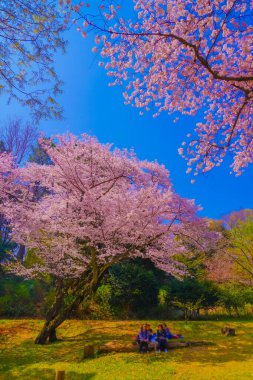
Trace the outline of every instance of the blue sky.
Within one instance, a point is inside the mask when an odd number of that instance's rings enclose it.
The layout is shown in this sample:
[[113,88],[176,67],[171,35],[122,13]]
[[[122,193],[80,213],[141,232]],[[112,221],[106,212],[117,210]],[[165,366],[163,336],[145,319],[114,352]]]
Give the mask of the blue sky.
[[[170,116],[165,113],[159,117],[154,119],[151,112],[140,116],[139,110],[123,104],[122,87],[108,87],[109,80],[104,69],[98,67],[99,56],[91,53],[92,41],[83,39],[74,27],[68,34],[69,45],[66,54],[57,57],[55,66],[58,73],[64,82],[63,93],[58,99],[65,109],[64,115],[65,119],[61,121],[49,121],[40,123],[40,129],[45,131],[47,135],[69,131],[75,134],[88,133],[97,136],[100,142],[110,142],[120,148],[133,148],[140,159],[157,160],[165,165],[171,173],[171,179],[175,189],[182,196],[196,200],[203,208],[199,215],[217,218],[234,210],[245,208],[253,208],[253,178],[252,165],[240,178],[230,174],[229,163],[229,157],[220,168],[216,168],[210,173],[197,176],[195,185],[190,184],[191,177],[185,174],[187,167],[186,162],[178,154],[177,150],[188,132],[193,129],[197,121],[201,120],[201,114],[197,117],[180,117],[179,123],[173,123],[175,116]],[[2,121],[6,120],[10,116],[17,115],[29,120],[29,111],[19,109],[15,103],[7,105],[2,97],[0,104],[2,109]]]

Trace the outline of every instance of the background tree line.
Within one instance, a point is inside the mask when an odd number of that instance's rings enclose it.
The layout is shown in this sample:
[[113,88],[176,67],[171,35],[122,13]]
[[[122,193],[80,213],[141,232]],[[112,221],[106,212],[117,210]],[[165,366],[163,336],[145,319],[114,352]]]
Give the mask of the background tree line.
[[[186,278],[182,281],[165,275],[161,271],[157,270],[151,262],[138,259],[114,266],[109,272],[103,282],[98,288],[94,297],[84,303],[71,315],[75,318],[108,319],[143,319],[148,318],[161,319],[189,319],[212,318],[212,315],[224,314],[232,316],[252,315],[253,299],[252,286],[231,282],[224,284],[218,284],[205,278]],[[53,290],[50,286],[50,281],[29,280],[25,281],[12,275],[4,275],[0,280],[0,317],[44,317],[47,309],[53,302],[55,295]],[[27,260],[29,263],[29,253]]]

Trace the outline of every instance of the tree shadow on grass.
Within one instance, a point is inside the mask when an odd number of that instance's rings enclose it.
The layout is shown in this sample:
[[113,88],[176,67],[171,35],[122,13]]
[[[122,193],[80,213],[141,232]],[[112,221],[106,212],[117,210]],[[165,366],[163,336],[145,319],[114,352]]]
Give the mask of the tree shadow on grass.
[[218,365],[222,363],[233,361],[241,362],[245,362],[252,359],[253,350],[253,346],[251,341],[241,339],[234,337],[236,338],[229,338],[219,343],[214,346],[206,347],[190,347],[189,350],[185,350],[181,356],[180,360],[184,362],[198,362],[201,364],[212,363],[212,365]]
[[[80,360],[81,352],[80,348],[76,342],[68,343],[62,341],[57,344],[43,345],[45,346],[35,345],[32,340],[26,340],[12,347],[7,347],[0,352],[0,379],[2,380],[1,374],[5,374],[7,380],[15,380],[23,377],[18,376],[10,377],[15,373],[23,373],[30,367],[37,366],[39,367],[45,363],[49,363],[53,365],[58,362],[63,360],[69,362],[76,362]],[[46,373],[41,379],[46,380],[49,378],[54,380],[54,377],[50,377],[50,368],[45,369],[49,372],[48,378]],[[28,379],[36,380],[41,378],[36,376],[34,377],[26,377]],[[41,370],[41,368],[31,368],[31,370],[37,371]]]
[[233,361],[236,362],[245,362],[252,360],[253,346],[252,342],[248,341],[242,341],[239,339],[234,338],[225,340],[223,343],[215,344],[209,346],[185,347],[181,349],[171,350],[167,353],[152,353],[141,355],[126,356],[125,361],[132,364],[137,363],[144,362],[146,363],[172,361],[176,363],[196,363],[200,365],[212,364],[214,366]]
[[[163,361],[171,358],[177,362],[198,362],[199,364],[212,363],[213,365],[233,361],[241,362],[244,361],[251,360],[253,355],[253,344],[250,336],[241,335],[234,337],[221,337],[219,332],[213,334],[213,332],[207,340],[211,344],[207,345],[194,346],[170,349],[168,354],[166,356],[153,353],[148,354],[150,361]],[[132,338],[130,334],[124,334],[120,336],[117,332],[113,334],[100,330],[77,335],[74,340],[73,338],[64,340],[72,345],[75,341],[81,348],[88,344],[96,346],[101,345],[113,341],[117,341],[122,344],[130,342]],[[127,347],[125,351],[121,348],[119,353],[126,353],[130,351]],[[111,355],[116,353],[113,349],[112,352],[104,353],[102,355]],[[134,362],[139,357],[135,356],[129,359]],[[133,349],[132,353],[137,353],[138,349]],[[196,335],[196,341],[198,336]]]

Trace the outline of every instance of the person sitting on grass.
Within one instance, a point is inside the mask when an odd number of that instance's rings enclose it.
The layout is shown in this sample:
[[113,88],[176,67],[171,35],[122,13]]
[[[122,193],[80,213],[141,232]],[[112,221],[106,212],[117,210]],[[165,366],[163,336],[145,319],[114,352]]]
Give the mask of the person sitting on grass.
[[166,333],[166,337],[169,339],[175,339],[182,338],[184,337],[180,334],[172,334],[170,330],[165,323],[162,326]]
[[147,352],[148,352],[148,347],[150,336],[151,335],[150,330],[146,327],[148,327],[145,323],[143,326],[142,324],[140,331],[138,335],[139,351],[140,353]]
[[165,329],[164,329],[162,324],[161,323],[158,327],[157,334],[158,348],[158,352],[165,351],[163,352],[168,352],[168,343]]
[[151,324],[147,324],[147,329],[149,333],[149,348],[154,349],[156,349],[157,343],[157,334],[155,333],[153,333],[153,331],[150,325]]

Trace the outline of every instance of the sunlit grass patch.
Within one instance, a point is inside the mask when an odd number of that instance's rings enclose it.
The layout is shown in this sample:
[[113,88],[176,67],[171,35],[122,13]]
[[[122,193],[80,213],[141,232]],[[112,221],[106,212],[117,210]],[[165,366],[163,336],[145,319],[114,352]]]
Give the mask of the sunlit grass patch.
[[[66,321],[59,330],[58,335],[60,340],[54,344],[42,346],[34,345],[33,341],[43,322],[36,320],[25,320],[11,321],[5,320],[0,322],[0,380],[21,380],[54,379],[56,370],[66,370],[66,380],[82,379],[111,380],[125,380],[140,379],[151,380],[171,378],[181,380],[192,380],[196,378],[206,380],[240,380],[253,378],[253,344],[252,340],[253,322],[247,322],[235,321],[227,323],[219,321],[184,322],[180,321],[168,323],[173,332],[181,332],[187,341],[207,341],[214,344],[207,346],[201,346],[170,350],[168,354],[163,353],[159,354],[153,353],[141,355],[137,352],[127,353],[113,353],[98,355],[93,359],[83,359],[83,350],[85,345],[98,345],[112,341],[129,342],[137,332],[142,321]],[[226,325],[236,328],[236,337],[226,337],[222,335],[220,329]],[[158,323],[150,321],[151,325],[155,329]]]

